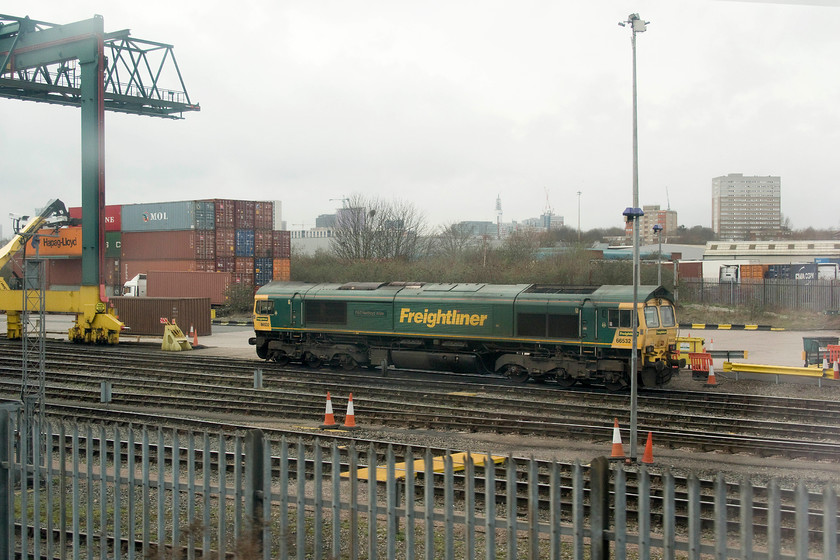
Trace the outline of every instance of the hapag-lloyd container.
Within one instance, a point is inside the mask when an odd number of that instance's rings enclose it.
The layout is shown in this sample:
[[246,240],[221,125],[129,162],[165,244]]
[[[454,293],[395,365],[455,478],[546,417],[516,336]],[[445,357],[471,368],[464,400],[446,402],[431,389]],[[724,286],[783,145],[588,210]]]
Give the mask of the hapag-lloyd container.
[[167,231],[192,230],[196,229],[195,214],[195,201],[181,201],[179,202],[150,203],[122,205],[122,232]]

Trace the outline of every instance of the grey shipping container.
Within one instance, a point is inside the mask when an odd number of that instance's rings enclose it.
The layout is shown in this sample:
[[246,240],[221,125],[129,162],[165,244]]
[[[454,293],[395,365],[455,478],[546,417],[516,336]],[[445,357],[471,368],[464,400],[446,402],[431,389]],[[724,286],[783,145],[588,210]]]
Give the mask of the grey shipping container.
[[197,201],[195,204],[195,221],[196,229],[203,230],[211,230],[215,229],[215,203],[212,201]]
[[192,324],[199,336],[207,336],[211,335],[210,298],[162,298],[140,297],[114,297],[109,299],[113,306],[116,314],[127,328],[124,334],[128,336],[132,334],[163,337],[165,324],[162,320],[175,321],[184,333],[188,335]]
[[195,213],[195,201],[182,201],[180,202],[150,203],[126,205],[122,206],[122,232],[128,232],[196,230]]

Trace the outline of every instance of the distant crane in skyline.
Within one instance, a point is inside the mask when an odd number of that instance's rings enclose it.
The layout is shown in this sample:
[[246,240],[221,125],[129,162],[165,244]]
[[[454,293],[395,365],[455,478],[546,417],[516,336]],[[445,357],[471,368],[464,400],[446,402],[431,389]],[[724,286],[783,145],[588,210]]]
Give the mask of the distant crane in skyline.
[[340,197],[342,198],[331,198],[330,201],[341,201],[342,203],[342,208],[347,208],[348,204],[350,200],[348,197],[344,196]]
[[501,233],[502,211],[502,207],[500,194],[497,194],[496,204],[495,211],[496,209],[497,225],[497,239],[501,239]]

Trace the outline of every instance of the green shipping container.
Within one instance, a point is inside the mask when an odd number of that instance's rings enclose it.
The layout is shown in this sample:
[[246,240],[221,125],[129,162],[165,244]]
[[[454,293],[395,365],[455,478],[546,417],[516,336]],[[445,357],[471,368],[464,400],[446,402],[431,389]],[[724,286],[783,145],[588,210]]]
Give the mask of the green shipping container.
[[105,245],[106,243],[105,254],[105,258],[114,258],[118,259],[121,258],[121,232],[105,232]]

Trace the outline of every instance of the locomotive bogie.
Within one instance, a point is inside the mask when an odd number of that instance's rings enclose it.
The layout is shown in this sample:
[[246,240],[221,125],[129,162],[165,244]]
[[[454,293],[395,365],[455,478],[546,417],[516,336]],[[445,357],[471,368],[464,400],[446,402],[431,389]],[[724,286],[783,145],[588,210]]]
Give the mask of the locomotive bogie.
[[[554,381],[566,387],[577,382],[598,382],[615,389],[629,385],[633,327],[632,291],[627,286],[569,287],[533,285],[441,284],[313,284],[273,282],[260,289],[255,298],[255,336],[252,341],[260,358],[283,362],[293,360],[315,367],[326,364],[344,368],[385,364],[405,368],[468,372],[495,373],[517,380]],[[680,367],[676,346],[677,327],[671,295],[662,287],[644,286],[636,313],[639,381],[646,386],[663,386]]]

